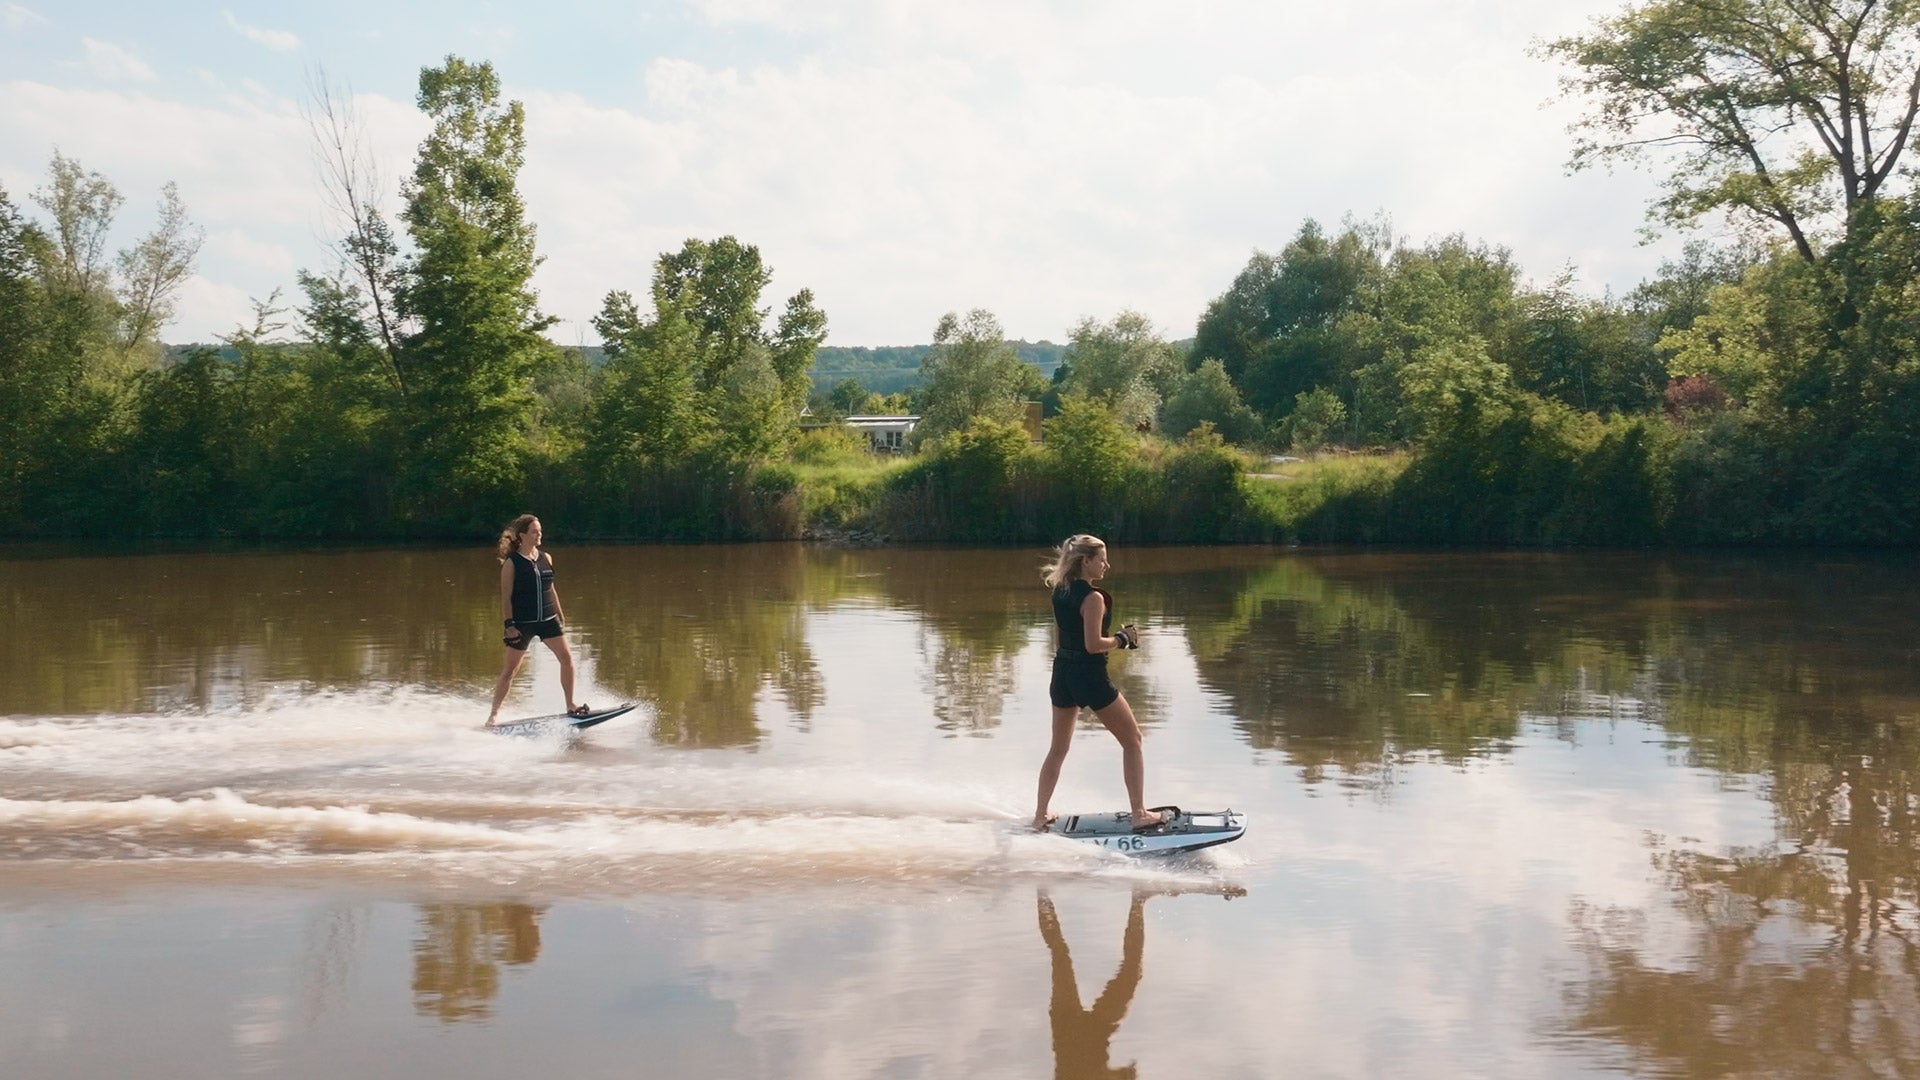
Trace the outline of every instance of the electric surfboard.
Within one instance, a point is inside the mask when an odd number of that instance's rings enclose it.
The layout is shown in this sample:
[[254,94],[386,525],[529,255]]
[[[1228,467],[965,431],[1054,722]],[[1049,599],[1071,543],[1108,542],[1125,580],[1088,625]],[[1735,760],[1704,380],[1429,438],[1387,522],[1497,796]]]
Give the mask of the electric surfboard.
[[1136,830],[1133,825],[1130,812],[1066,815],[1057,818],[1047,829],[1051,834],[1089,843],[1108,850],[1131,854],[1167,854],[1197,850],[1238,840],[1246,831],[1246,815],[1232,810],[1192,812],[1173,806],[1151,808],[1169,813],[1165,823]]
[[612,707],[591,712],[584,716],[563,713],[527,718],[493,725],[483,729],[496,734],[522,736],[538,735],[559,730],[578,732],[628,713],[637,707],[637,702],[625,702]]

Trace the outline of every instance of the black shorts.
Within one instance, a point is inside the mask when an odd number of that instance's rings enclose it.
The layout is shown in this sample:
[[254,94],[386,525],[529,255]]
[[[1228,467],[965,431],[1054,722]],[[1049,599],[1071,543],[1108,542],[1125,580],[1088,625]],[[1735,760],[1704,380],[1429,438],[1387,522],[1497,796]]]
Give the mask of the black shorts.
[[1056,653],[1049,692],[1052,705],[1057,708],[1083,707],[1097,711],[1113,703],[1119,696],[1119,692],[1109,679],[1105,654],[1078,654]]
[[503,636],[503,642],[508,648],[525,650],[535,638],[544,639],[563,636],[564,632],[558,616],[543,621],[527,623],[518,621],[512,625],[521,632],[518,637]]

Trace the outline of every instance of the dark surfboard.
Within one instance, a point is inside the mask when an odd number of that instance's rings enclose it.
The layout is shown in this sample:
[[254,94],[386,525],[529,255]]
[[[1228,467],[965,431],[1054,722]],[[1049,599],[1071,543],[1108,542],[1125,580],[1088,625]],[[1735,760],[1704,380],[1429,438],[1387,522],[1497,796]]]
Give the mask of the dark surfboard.
[[562,730],[581,731],[625,714],[638,707],[636,702],[625,702],[612,707],[593,711],[583,717],[564,713],[526,718],[498,724],[484,729],[495,734],[527,736]]

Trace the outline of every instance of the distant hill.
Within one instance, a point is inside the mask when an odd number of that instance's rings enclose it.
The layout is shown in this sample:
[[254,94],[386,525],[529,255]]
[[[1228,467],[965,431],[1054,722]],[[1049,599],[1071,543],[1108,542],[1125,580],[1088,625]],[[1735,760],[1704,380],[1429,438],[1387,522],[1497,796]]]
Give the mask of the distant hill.
[[[823,346],[817,350],[810,372],[814,387],[828,389],[845,379],[854,378],[870,391],[883,394],[897,393],[923,384],[921,366],[932,345],[870,347],[858,346]],[[1061,362],[1067,346],[1045,341],[1037,342],[1015,341],[1009,343],[1019,357],[1037,368],[1042,375],[1050,378]]]
[[[932,344],[899,346],[823,346],[818,349],[809,373],[815,388],[827,389],[849,377],[857,380],[870,391],[883,394],[897,393],[925,384],[920,370]],[[1036,367],[1043,376],[1050,378],[1061,363],[1067,346],[1045,341],[1036,342],[1016,341],[1009,343],[1020,358]],[[177,363],[196,351],[210,349],[229,360],[238,359],[237,351],[225,344],[178,344],[166,346],[166,361]],[[602,346],[566,346],[559,347],[581,354],[590,368],[598,368],[606,359]]]

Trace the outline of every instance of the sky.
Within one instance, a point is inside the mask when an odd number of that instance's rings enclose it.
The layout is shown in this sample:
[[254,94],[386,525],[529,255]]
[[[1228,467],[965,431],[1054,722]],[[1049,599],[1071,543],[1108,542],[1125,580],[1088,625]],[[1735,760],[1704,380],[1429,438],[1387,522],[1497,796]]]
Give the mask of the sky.
[[774,273],[768,307],[807,287],[829,317],[829,345],[925,344],[944,312],[986,308],[1014,339],[1064,341],[1075,323],[1138,310],[1169,338],[1184,338],[1256,251],[1280,251],[1306,220],[1385,219],[1413,243],[1455,233],[1510,250],[1529,280],[1545,283],[1571,267],[1582,292],[1621,294],[1655,273],[1679,241],[1641,242],[1654,173],[1566,170],[1579,104],[1561,97],[1561,68],[1531,48],[1621,9],[1623,0],[1196,0],[1180,3],[1139,0],[644,0],[628,3],[385,2],[274,3],[0,0],[0,188],[30,218],[54,149],[109,178],[125,197],[113,243],[127,247],[155,225],[161,187],[171,180],[207,238],[165,340],[208,342],[252,320],[253,300],[295,295],[298,271],[329,272],[339,226],[329,218],[303,110],[317,71],[349,93],[383,177],[383,206],[391,213],[428,122],[413,102],[419,71],[451,54],[494,63],[506,95],[526,105],[528,150],[519,183],[544,261],[533,281],[560,344],[596,343],[590,321],[611,289],[645,295],[655,258],[691,239],[732,235],[757,246]]

